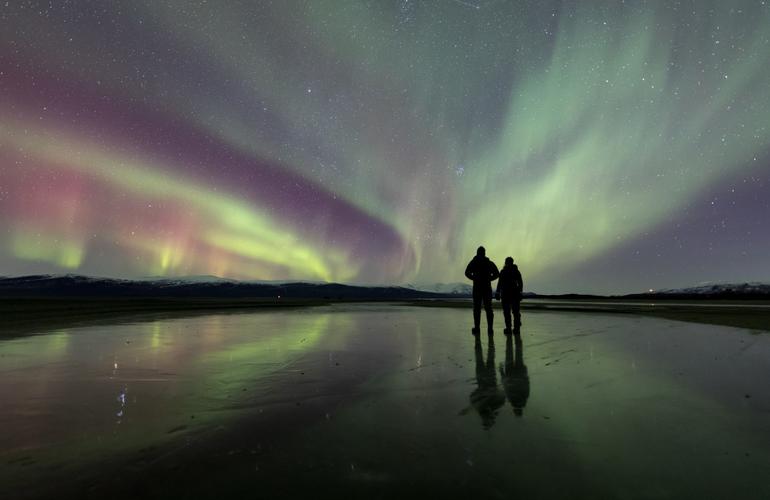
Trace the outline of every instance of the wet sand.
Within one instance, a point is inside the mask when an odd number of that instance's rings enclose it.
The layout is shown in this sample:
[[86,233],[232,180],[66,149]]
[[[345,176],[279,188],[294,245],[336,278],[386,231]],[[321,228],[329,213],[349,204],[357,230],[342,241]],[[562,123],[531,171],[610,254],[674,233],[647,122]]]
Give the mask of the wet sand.
[[[30,335],[57,329],[130,322],[136,322],[216,314],[238,314],[277,309],[282,310],[343,304],[373,303],[365,300],[347,300],[275,298],[119,298],[104,299],[95,298],[4,298],[0,303],[0,339]],[[662,300],[653,301],[608,299],[558,299],[538,298],[524,300],[521,308],[525,311],[562,311],[578,313],[613,313],[651,316],[681,321],[739,327],[761,332],[770,331],[770,300],[700,300],[696,301]],[[468,309],[471,305],[470,299],[416,299],[410,300],[374,302],[384,305],[411,306]],[[500,312],[500,303],[496,300],[492,305]]]
[[477,344],[470,334],[470,311],[464,308],[436,308],[375,304],[340,304],[310,308],[190,316],[152,317],[73,326],[0,341],[0,497],[159,498],[295,497],[384,498],[441,495],[446,497],[613,498],[769,498],[770,436],[770,336],[752,334],[752,330],[622,314],[526,310],[520,344],[505,337],[499,327],[492,341],[484,334]]

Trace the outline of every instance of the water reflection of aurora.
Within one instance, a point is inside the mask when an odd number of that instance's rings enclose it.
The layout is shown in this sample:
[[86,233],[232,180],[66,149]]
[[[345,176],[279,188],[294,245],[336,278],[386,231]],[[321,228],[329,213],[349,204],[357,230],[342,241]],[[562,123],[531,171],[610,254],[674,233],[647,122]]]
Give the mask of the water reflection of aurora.
[[[768,492],[758,473],[770,464],[762,409],[767,401],[762,390],[770,343],[742,329],[622,315],[527,312],[522,337],[529,384],[525,411],[517,418],[509,393],[486,429],[471,403],[478,388],[469,310],[351,304],[298,311],[274,311],[175,318],[139,323],[91,326],[6,341],[0,345],[3,373],[0,389],[3,426],[10,431],[0,436],[2,486],[56,485],[111,484],[121,476],[129,486],[146,482],[176,495],[210,488],[223,491],[284,481],[289,470],[298,488],[308,484],[361,485],[381,490],[383,484],[456,488],[472,483],[484,491],[542,491],[562,487],[610,498],[628,490],[644,496],[650,491],[685,492],[732,488],[742,499]],[[499,391],[503,390],[506,341],[498,331],[494,366]],[[485,360],[489,360],[488,341],[482,337]],[[201,474],[191,472],[199,460],[204,464]]]
[[[331,321],[331,314],[271,314],[268,321],[261,321],[259,315],[217,315],[83,328],[6,341],[2,343],[3,367],[10,375],[5,388],[13,388],[17,396],[8,395],[6,412],[13,413],[19,404],[38,437],[28,436],[21,432],[14,436],[9,435],[3,449],[14,450],[14,444],[30,446],[28,441],[49,439],[76,448],[84,460],[95,459],[103,452],[106,440],[115,452],[140,449],[150,444],[158,444],[174,438],[167,431],[182,422],[191,429],[206,429],[242,415],[236,408],[253,410],[250,401],[266,397],[267,392],[281,390],[270,374],[290,372],[292,363],[309,351],[317,350],[319,343],[331,326],[345,327],[345,320]],[[73,369],[84,374],[84,386],[72,393],[68,381]],[[83,408],[102,409],[84,420]],[[21,401],[17,394],[27,395]]]

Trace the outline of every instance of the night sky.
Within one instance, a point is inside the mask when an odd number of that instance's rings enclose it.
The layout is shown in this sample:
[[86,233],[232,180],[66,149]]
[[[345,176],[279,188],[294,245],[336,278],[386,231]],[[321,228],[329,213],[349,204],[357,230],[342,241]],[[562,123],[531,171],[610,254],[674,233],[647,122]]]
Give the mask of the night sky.
[[766,1],[692,1],[522,2],[495,0],[122,1],[26,2],[0,2],[0,274],[69,273],[119,277],[213,275],[243,279],[299,279],[382,284],[461,282],[466,264],[481,243],[498,265],[511,254],[522,269],[527,289],[540,292],[631,292],[717,281],[770,280],[770,3]]

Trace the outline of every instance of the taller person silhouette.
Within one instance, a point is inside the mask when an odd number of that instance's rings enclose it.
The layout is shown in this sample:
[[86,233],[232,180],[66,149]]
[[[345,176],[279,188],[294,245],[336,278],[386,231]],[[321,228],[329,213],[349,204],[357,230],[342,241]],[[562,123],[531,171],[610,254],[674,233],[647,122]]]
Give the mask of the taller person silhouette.
[[481,308],[482,302],[486,313],[488,330],[489,335],[493,335],[493,320],[494,316],[492,308],[492,288],[491,283],[498,278],[499,272],[497,267],[485,254],[485,247],[478,247],[476,256],[470,261],[465,270],[465,276],[469,279],[473,281],[473,307],[474,327],[472,331],[473,335],[478,335],[480,330],[480,322]]
[[475,341],[475,358],[477,387],[470,395],[471,406],[476,410],[481,418],[483,428],[488,431],[494,424],[499,410],[505,403],[506,397],[498,385],[497,376],[495,369],[495,345],[493,339],[489,339],[486,362],[483,358],[481,340],[477,337]]

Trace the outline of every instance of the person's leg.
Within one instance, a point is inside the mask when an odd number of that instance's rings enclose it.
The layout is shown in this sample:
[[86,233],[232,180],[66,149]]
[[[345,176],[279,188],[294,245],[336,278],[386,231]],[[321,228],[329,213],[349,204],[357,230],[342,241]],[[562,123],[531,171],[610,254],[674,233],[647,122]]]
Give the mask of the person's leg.
[[481,306],[482,298],[481,294],[474,286],[473,293],[473,309],[474,327],[477,332],[481,324],[480,323]]
[[484,307],[486,312],[488,330],[491,332],[493,328],[493,321],[494,315],[492,307],[492,297],[491,288],[488,290],[486,290],[483,296]]
[[511,328],[511,314],[512,302],[506,299],[502,299],[502,306],[504,315],[504,319],[507,330]]
[[521,326],[521,318],[520,301],[516,299],[513,303],[514,325],[517,329]]

